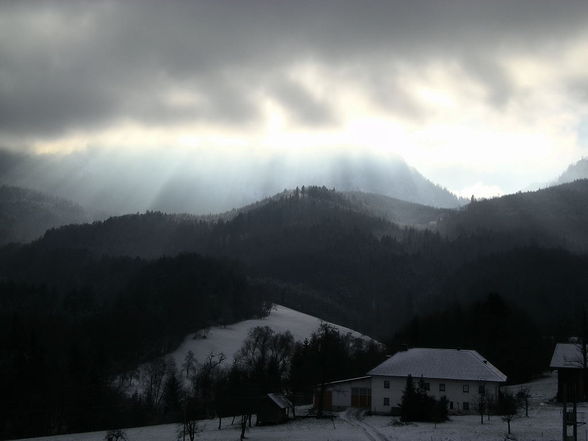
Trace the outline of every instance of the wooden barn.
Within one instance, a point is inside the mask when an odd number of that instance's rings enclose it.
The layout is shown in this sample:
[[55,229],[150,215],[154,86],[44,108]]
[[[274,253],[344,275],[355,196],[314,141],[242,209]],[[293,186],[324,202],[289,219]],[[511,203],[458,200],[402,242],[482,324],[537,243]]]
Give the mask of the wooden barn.
[[288,421],[289,418],[294,415],[294,405],[284,395],[277,393],[269,393],[259,400],[257,411],[257,425],[265,425],[280,424]]

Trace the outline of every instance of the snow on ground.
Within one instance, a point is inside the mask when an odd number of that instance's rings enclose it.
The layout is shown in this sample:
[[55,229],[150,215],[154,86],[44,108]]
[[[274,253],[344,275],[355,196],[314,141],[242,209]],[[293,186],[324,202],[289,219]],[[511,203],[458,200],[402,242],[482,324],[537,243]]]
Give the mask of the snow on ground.
[[[290,331],[296,341],[302,341],[310,336],[320,325],[322,320],[316,317],[279,305],[275,305],[270,313],[266,318],[242,321],[225,327],[211,327],[205,332],[200,332],[187,336],[183,343],[171,354],[175,361],[177,366],[181,367],[187,353],[191,350],[195,354],[197,361],[203,361],[211,352],[216,353],[222,352],[225,356],[227,364],[231,364],[235,354],[241,347],[247,336],[250,329],[259,326],[268,326],[277,332]],[[330,324],[345,334],[350,333],[354,336],[368,338],[357,332],[342,326]]]
[[[405,425],[394,424],[395,418],[388,416],[368,416],[361,419],[360,412],[346,410],[333,420],[317,420],[313,418],[304,418],[282,425],[251,428],[246,434],[248,441],[363,441],[493,441],[504,440],[506,435],[506,423],[497,416],[491,416],[489,422],[485,416],[483,426],[478,415],[452,416],[450,421],[441,424],[425,423],[416,423]],[[550,374],[540,379],[523,385],[509,386],[515,393],[522,386],[529,388],[532,396],[529,417],[518,416],[511,423],[513,438],[519,441],[553,441],[561,439],[561,408],[549,400],[555,395],[557,382],[555,376]],[[135,428],[125,430],[129,441],[176,441],[177,424]],[[200,441],[230,441],[239,439],[240,429],[237,423],[231,425],[231,418],[224,418],[222,431],[217,430],[217,420],[208,420],[201,423],[203,430],[198,439]],[[86,433],[30,439],[29,441],[100,441],[104,439],[105,432]],[[588,441],[588,425],[578,428],[578,440]],[[580,413],[588,414],[588,402],[578,405]]]
[[532,405],[539,405],[542,403],[547,403],[551,401],[556,397],[557,391],[557,371],[546,373],[543,377],[528,383],[504,387],[504,389],[508,390],[513,394],[515,394],[523,388],[527,389],[531,395],[529,400]]
[[[246,432],[247,439],[251,441],[280,441],[284,440],[293,441],[356,441],[364,439],[361,430],[349,423],[337,418],[333,420],[326,419],[304,418],[284,425],[253,427]],[[172,424],[134,428],[125,430],[128,441],[177,441],[177,424]],[[235,418],[235,424],[231,425],[231,418],[225,418],[223,422],[223,430],[217,430],[218,420],[208,420],[201,423],[204,432],[199,434],[198,441],[238,441],[240,437],[240,426]],[[94,432],[90,433],[78,434],[28,439],[29,441],[103,441],[106,432]]]

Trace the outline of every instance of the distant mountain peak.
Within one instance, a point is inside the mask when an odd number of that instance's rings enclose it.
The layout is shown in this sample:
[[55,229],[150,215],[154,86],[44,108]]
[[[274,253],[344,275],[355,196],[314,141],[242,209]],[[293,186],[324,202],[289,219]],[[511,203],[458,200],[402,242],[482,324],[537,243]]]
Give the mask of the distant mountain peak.
[[187,213],[202,215],[223,212],[252,203],[288,188],[305,185],[323,186],[341,191],[357,191],[379,194],[398,199],[439,208],[455,208],[468,202],[429,180],[399,157],[362,151],[352,152],[344,151],[330,155],[302,155],[293,158],[277,155],[273,158],[218,158],[194,156],[192,161],[177,162],[173,155],[142,153],[139,157],[129,154],[114,158],[91,151],[74,155],[54,156],[40,156],[10,153],[0,150],[0,170],[2,183],[41,190],[74,201],[99,212],[119,214],[156,210],[171,213]]
[[555,184],[561,184],[565,183],[572,182],[579,179],[588,179],[588,157],[584,157],[568,167],[557,180]]

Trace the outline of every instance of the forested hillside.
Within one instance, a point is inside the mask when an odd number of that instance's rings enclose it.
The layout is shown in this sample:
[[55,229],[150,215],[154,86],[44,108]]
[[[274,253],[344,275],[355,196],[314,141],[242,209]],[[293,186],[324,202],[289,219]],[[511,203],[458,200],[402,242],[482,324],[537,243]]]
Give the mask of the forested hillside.
[[[0,437],[82,431],[108,427],[149,422],[150,410],[144,403],[126,395],[123,389],[118,390],[112,382],[116,375],[136,368],[138,364],[157,358],[173,350],[187,334],[214,324],[219,325],[266,314],[268,306],[259,287],[254,289],[234,265],[194,255],[182,255],[150,262],[124,259],[108,259],[95,263],[100,272],[71,275],[79,281],[79,287],[68,289],[42,284],[0,280],[0,387],[2,391]],[[112,285],[106,279],[114,275],[119,276],[119,282]]]
[[[535,318],[544,323],[550,322],[553,309],[543,298],[530,293],[541,292],[545,286],[565,286],[571,295],[578,295],[584,283],[577,268],[581,267],[582,257],[558,251],[517,252],[534,244],[564,245],[565,228],[581,228],[585,213],[583,207],[575,208],[588,194],[585,181],[536,192],[474,203],[459,212],[429,211],[440,215],[442,229],[454,228],[447,237],[434,231],[399,227],[382,216],[374,215],[372,205],[379,199],[339,193],[325,188],[309,187],[287,192],[229,216],[207,219],[150,212],[140,215],[128,215],[86,225],[70,226],[49,231],[42,239],[28,246],[7,248],[0,254],[0,276],[70,287],[77,280],[71,275],[111,270],[95,263],[94,259],[103,255],[150,258],[189,251],[239,260],[246,271],[280,303],[316,314],[380,338],[387,338],[416,313],[456,299],[463,302],[485,294],[491,287],[534,313]],[[536,212],[533,219],[539,219],[544,210],[553,223],[564,225],[556,236],[546,235],[530,219],[527,227],[522,221]],[[572,276],[563,277],[561,271],[543,271],[548,267],[568,269]],[[512,277],[500,276],[515,268]],[[491,224],[493,218],[502,220],[501,224]],[[117,279],[116,275],[107,282],[112,285]],[[542,201],[552,208],[543,210]],[[538,259],[543,254],[548,264]],[[525,235],[518,231],[525,226]]]
[[28,242],[42,236],[47,229],[75,223],[85,223],[91,221],[91,216],[80,206],[66,200],[23,188],[6,186],[0,186],[0,246],[12,242]]
[[552,354],[553,346],[553,339],[545,336],[532,317],[521,308],[514,306],[497,293],[491,293],[471,303],[451,303],[434,312],[416,317],[396,334],[391,342],[391,346],[397,349],[403,346],[416,347],[460,348],[477,350],[503,372],[507,374],[510,382],[519,383],[534,375],[539,375],[544,372]]
[[[577,335],[578,323],[577,311],[585,307],[587,257],[561,248],[549,248],[544,245],[569,245],[561,238],[581,225],[585,215],[586,182],[582,181],[547,190],[474,203],[456,213],[434,210],[316,187],[297,188],[226,216],[203,218],[154,212],[117,217],[91,224],[66,226],[48,231],[43,238],[27,245],[13,245],[0,248],[1,330],[6,377],[19,380],[7,385],[9,410],[20,412],[26,405],[18,391],[31,395],[40,408],[58,408],[68,417],[51,415],[42,421],[17,421],[24,426],[7,430],[25,434],[29,425],[47,433],[109,425],[111,413],[88,420],[89,404],[78,400],[133,405],[104,385],[113,373],[170,350],[185,334],[212,324],[229,323],[263,313],[272,300],[362,332],[383,341],[416,345],[473,346],[496,358],[507,374],[520,380],[540,372],[543,358],[557,335]],[[440,217],[442,227],[455,226],[443,234],[432,228],[405,228],[391,222],[382,208],[396,206],[404,210],[402,216]],[[534,227],[543,213],[549,225],[562,225],[557,235],[544,235],[544,230]],[[474,328],[497,310],[508,313],[505,320],[492,319],[495,327]],[[37,365],[47,372],[38,382],[22,386]],[[483,303],[490,292],[500,296],[499,308]],[[526,344],[535,349],[541,341],[539,359],[520,349]],[[445,320],[452,321],[446,332],[433,331]],[[54,387],[62,387],[68,392],[56,399]],[[519,369],[533,359],[533,369]],[[489,218],[504,221],[494,228]],[[180,254],[198,252],[208,258]],[[66,372],[82,372],[68,380]],[[79,417],[72,409],[85,409]],[[463,334],[475,336],[470,339],[458,337]],[[518,230],[529,224],[524,235]]]
[[588,180],[585,179],[532,192],[518,193],[497,198],[472,202],[454,214],[444,217],[439,226],[439,230],[450,237],[455,237],[485,231],[510,234],[518,238],[519,243],[535,244],[545,246],[558,246],[577,251],[587,252],[588,247]]

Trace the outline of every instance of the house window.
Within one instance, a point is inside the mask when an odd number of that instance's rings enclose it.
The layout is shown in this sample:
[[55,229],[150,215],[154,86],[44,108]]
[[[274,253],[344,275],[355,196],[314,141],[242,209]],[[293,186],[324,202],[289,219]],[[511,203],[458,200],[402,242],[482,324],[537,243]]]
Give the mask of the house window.
[[390,384],[389,380],[384,380],[384,387],[385,389],[389,389],[390,388]]
[[454,405],[453,401],[450,401],[449,404],[449,408],[451,411],[454,407]]
[[423,385],[423,387],[425,391],[429,391],[430,389],[430,383],[426,382]]
[[468,411],[469,409],[469,402],[463,402],[463,410]]
[[464,384],[463,387],[463,393],[469,393],[469,384]]
[[478,390],[480,395],[484,395],[485,393],[485,385],[481,384],[483,385],[479,385]]
[[385,406],[389,406],[390,404],[390,399],[388,397],[384,397],[383,401],[383,405]]
[[441,392],[445,392],[446,388],[445,389],[445,384],[441,383],[440,385],[439,383],[439,391]]

